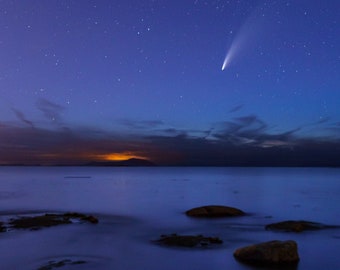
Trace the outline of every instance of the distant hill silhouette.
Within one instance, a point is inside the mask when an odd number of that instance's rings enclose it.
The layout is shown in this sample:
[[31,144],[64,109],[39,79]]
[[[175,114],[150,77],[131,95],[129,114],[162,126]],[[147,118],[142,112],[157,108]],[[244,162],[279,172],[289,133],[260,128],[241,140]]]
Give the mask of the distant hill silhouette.
[[90,166],[107,167],[116,166],[135,167],[146,167],[155,166],[157,165],[150,161],[145,159],[131,158],[131,159],[119,161],[95,161],[85,164],[85,166]]

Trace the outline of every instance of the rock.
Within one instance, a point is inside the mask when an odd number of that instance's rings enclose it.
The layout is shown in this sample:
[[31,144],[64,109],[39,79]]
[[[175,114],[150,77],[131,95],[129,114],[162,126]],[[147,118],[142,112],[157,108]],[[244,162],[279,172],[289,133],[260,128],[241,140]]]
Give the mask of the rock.
[[288,220],[290,221],[286,221],[275,223],[270,224],[265,226],[266,231],[267,230],[276,230],[290,232],[301,232],[307,230],[319,230],[324,228],[331,227],[322,224],[313,222],[305,221],[294,221]]
[[3,222],[0,222],[0,234],[2,232],[6,232],[6,228],[3,226]]
[[44,227],[48,227],[60,225],[65,224],[72,224],[75,219],[80,221],[84,221],[92,223],[98,223],[98,219],[92,216],[88,216],[83,214],[77,213],[67,213],[63,214],[48,214],[37,216],[21,217],[14,219],[10,219],[9,224],[11,229],[25,229],[36,230],[40,229]]
[[277,265],[281,266],[290,265],[295,265],[299,262],[299,257],[297,247],[297,243],[291,240],[287,241],[271,241],[253,245],[237,249],[234,253],[234,257],[238,260],[245,263],[255,265]]
[[59,261],[49,261],[48,264],[45,265],[38,268],[38,270],[53,270],[51,269],[62,267],[68,265],[76,265],[83,264],[87,263],[84,261],[78,260],[80,261],[74,261],[67,259]]
[[45,214],[45,215],[30,217],[21,217],[17,219],[14,219],[10,220],[9,224],[11,228],[20,229],[26,229],[37,230],[41,228],[42,227],[48,227],[55,226],[63,224],[68,224],[72,223],[69,219],[65,218],[62,216],[51,214]]
[[216,237],[205,237],[201,235],[194,236],[188,235],[182,235],[172,234],[170,235],[162,235],[160,239],[156,241],[157,243],[168,246],[190,247],[206,247],[210,246],[214,244],[222,244],[223,242],[222,240]]
[[186,215],[193,217],[227,217],[242,216],[246,214],[241,210],[236,208],[226,206],[210,205],[208,206],[204,206],[191,209],[187,211],[186,210]]
[[64,216],[65,217],[71,218],[75,218],[83,221],[87,221],[91,223],[96,224],[99,222],[97,218],[93,216],[90,215],[90,216],[85,215],[80,213],[74,212],[69,212],[71,213],[65,213]]
[[82,219],[82,220],[87,221],[91,223],[96,224],[99,222],[97,218],[93,216],[89,215],[91,216],[87,216],[83,218]]

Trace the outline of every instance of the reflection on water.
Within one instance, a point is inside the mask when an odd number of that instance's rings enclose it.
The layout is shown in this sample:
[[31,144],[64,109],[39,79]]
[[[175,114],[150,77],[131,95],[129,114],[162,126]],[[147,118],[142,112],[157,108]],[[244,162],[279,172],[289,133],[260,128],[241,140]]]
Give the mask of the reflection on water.
[[[340,260],[336,252],[340,250],[339,229],[307,232],[300,234],[265,231],[264,226],[270,223],[290,219],[304,219],[334,225],[340,225],[339,209],[340,205],[340,169],[330,169],[202,168],[85,168],[81,167],[55,168],[1,167],[0,172],[0,199],[1,203],[0,220],[9,215],[38,212],[74,211],[96,215],[100,221],[97,225],[87,224],[65,225],[32,232],[26,231],[0,233],[1,264],[4,269],[19,269],[26,266],[33,270],[52,262],[70,262],[85,261],[85,264],[65,264],[60,269],[163,269],[167,270],[180,269],[256,269],[241,264],[234,260],[232,254],[236,248],[258,242],[273,240],[294,240],[298,242],[301,260],[298,270],[321,269],[340,269]],[[221,248],[207,250],[169,249],[151,243],[162,234],[200,234],[220,237],[224,242]],[[195,219],[186,217],[184,213],[187,209],[207,204],[218,204],[234,206],[247,212],[247,216],[228,219]]]

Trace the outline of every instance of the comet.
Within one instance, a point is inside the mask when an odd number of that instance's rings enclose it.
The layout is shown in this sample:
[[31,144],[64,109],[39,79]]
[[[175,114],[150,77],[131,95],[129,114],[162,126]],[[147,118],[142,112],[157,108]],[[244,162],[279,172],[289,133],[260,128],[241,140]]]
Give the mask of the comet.
[[221,70],[223,71],[231,64],[235,57],[236,56],[238,55],[244,46],[246,44],[249,37],[248,31],[244,31],[244,26],[239,33],[232,42],[230,47],[226,54],[225,58],[223,62]]
[[234,42],[231,47],[228,51],[226,55],[221,69],[222,71],[226,69],[229,65],[232,59],[235,54],[235,49]]
[[230,60],[230,55],[227,53],[223,63],[222,66],[221,70],[223,71],[227,66]]
[[245,48],[251,44],[253,45],[256,44],[256,40],[260,38],[260,34],[264,24],[264,17],[258,15],[261,9],[255,9],[247,18],[232,41],[224,59],[221,69],[223,71],[228,68],[235,59],[239,57],[240,53],[245,50]]

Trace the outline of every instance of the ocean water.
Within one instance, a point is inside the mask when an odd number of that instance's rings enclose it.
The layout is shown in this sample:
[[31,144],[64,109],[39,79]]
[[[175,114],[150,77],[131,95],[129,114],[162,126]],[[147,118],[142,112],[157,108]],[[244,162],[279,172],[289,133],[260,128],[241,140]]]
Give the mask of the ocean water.
[[[117,168],[63,167],[0,167],[0,221],[10,217],[33,213],[76,211],[94,215],[99,218],[99,225],[83,224],[65,225],[33,231],[12,231],[0,234],[0,269],[17,269],[36,270],[52,261],[62,261],[67,259],[73,261],[84,260],[85,264],[68,264],[57,269],[73,269],[158,270],[191,269],[195,270],[218,269],[259,269],[239,263],[233,257],[234,250],[240,247],[269,240],[295,240],[298,244],[300,259],[297,269],[302,270],[325,269],[340,269],[340,228],[298,233],[290,233],[266,231],[264,225],[285,220],[307,220],[332,225],[340,225],[340,169],[327,168]],[[217,247],[197,250],[184,248],[167,248],[154,243],[161,235],[170,233],[215,236],[223,239],[223,244]],[[220,204],[239,208],[247,213],[245,217],[210,219],[195,219],[187,217],[184,212],[190,208],[211,204]]]

